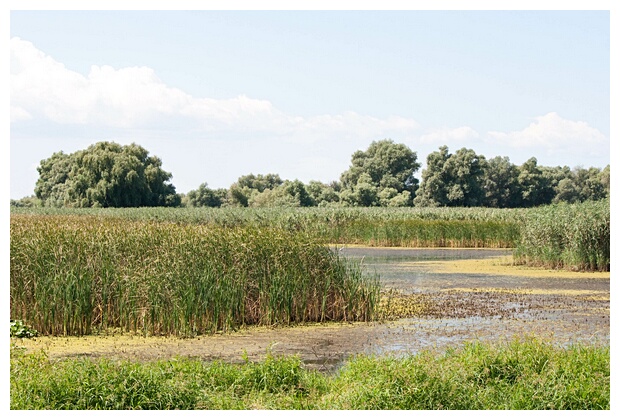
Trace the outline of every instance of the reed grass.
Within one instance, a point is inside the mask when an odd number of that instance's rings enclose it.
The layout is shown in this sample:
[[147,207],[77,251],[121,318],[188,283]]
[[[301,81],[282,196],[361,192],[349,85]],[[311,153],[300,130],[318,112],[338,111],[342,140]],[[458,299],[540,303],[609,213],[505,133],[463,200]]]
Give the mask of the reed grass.
[[609,199],[599,201],[574,204],[562,203],[533,209],[527,212],[520,230],[520,237],[515,252],[515,261],[522,264],[587,271],[610,271],[610,242],[611,238],[610,219],[610,203]]
[[379,279],[362,273],[361,267],[343,259],[305,231],[293,232],[271,227],[240,226],[232,227],[83,216],[45,216],[11,215],[10,266],[11,319],[21,319],[44,335],[81,335],[113,328],[149,334],[195,335],[230,330],[249,324],[269,325],[336,320],[362,321],[372,319],[379,296]]
[[12,214],[51,215],[83,215],[139,221],[164,221],[186,224],[202,224],[225,227],[251,226],[260,228],[275,227],[291,232],[306,231],[326,243],[341,243],[364,244],[372,246],[477,247],[514,247],[519,234],[519,224],[523,217],[525,209],[451,208],[302,208],[297,209],[283,208],[135,208],[128,209],[98,208],[93,209],[71,208],[11,208]]

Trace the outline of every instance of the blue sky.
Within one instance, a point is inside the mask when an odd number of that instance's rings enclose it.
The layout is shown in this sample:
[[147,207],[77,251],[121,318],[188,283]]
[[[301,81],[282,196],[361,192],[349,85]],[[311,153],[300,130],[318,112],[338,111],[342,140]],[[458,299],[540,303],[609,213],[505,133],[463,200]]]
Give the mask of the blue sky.
[[17,198],[33,194],[39,162],[57,151],[74,152],[98,141],[136,142],[162,159],[164,169],[171,172],[178,192],[187,192],[205,181],[213,188],[230,186],[241,174],[277,173],[284,179],[332,181],[348,168],[353,151],[366,149],[372,141],[389,138],[416,151],[420,162],[444,144],[454,151],[464,146],[488,157],[507,156],[518,165],[534,155],[541,165],[604,166],[610,163],[610,14],[608,10],[492,11],[413,10],[335,11],[14,11],[10,11],[10,197]]

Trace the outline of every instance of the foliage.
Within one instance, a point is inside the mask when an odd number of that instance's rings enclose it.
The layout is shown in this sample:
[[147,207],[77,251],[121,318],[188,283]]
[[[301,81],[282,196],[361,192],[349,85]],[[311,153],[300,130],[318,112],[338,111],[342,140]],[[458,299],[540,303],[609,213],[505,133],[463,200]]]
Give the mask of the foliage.
[[441,206],[464,207],[481,206],[484,202],[484,191],[482,185],[486,161],[484,156],[476,154],[473,150],[464,148],[460,149],[454,154],[449,154],[447,146],[442,146],[439,151],[429,154],[427,158],[427,167],[423,172],[423,180],[414,202],[415,206]]
[[340,198],[339,193],[341,189],[341,185],[335,181],[329,184],[326,184],[319,181],[310,181],[306,187],[306,189],[314,205],[321,207],[332,205],[339,202]]
[[350,168],[342,174],[340,178],[342,185],[341,200],[349,205],[366,207],[391,204],[394,206],[404,204],[410,206],[412,198],[417,188],[418,181],[413,175],[421,166],[417,161],[417,154],[413,152],[404,144],[397,144],[392,140],[386,139],[379,141],[372,142],[366,151],[357,150],[353,155]]
[[268,354],[264,361],[239,363],[205,362],[193,359],[181,359],[140,362],[84,359],[51,360],[41,353],[27,354],[12,352],[10,363],[10,409],[78,409],[218,409],[373,410],[377,409],[392,410],[507,410],[610,410],[610,346],[578,345],[561,348],[532,339],[496,345],[487,343],[472,342],[461,348],[450,348],[444,352],[426,351],[402,358],[358,356],[349,360],[334,374],[324,374],[305,368],[297,357],[279,357]]
[[187,193],[187,205],[191,207],[221,207],[223,203],[225,203],[227,193],[227,189],[219,189],[215,190],[208,188],[207,183],[201,183],[197,190],[192,190]]
[[42,201],[35,196],[33,194],[32,196],[24,197],[18,200],[11,199],[10,202],[10,206],[13,207],[41,207],[42,205]]
[[555,189],[556,194],[553,200],[554,203],[563,202],[572,203],[601,200],[609,196],[609,164],[604,172],[597,168],[583,169],[585,168],[576,168],[571,171],[566,168],[563,174],[564,176],[560,178]]
[[50,158],[42,160],[38,170],[40,175],[35,188],[36,197],[46,206],[93,207],[178,206],[181,198],[175,193],[174,185],[167,183],[173,175],[161,169],[162,162],[158,157],[148,155],[148,151],[136,144],[124,146],[111,142],[100,142],[69,155],[62,152],[54,153]]
[[38,331],[25,324],[20,320],[10,320],[10,337],[23,338],[32,338],[38,336]]
[[555,194],[553,187],[552,179],[543,173],[543,168],[539,167],[536,158],[532,157],[519,167],[519,172],[517,179],[521,193],[521,197],[518,205],[521,207],[533,207],[548,204],[550,204]]
[[257,175],[249,174],[250,175],[241,176],[236,183],[233,183],[228,190],[227,201],[228,205],[233,206],[248,207],[252,197],[267,190],[271,190],[283,184],[284,181],[276,174]]
[[484,204],[485,206],[497,208],[513,208],[519,206],[521,193],[517,179],[518,177],[518,167],[510,162],[509,157],[496,157],[491,159],[487,160],[482,187],[485,193]]
[[269,325],[331,320],[368,320],[373,318],[379,287],[376,277],[363,275],[361,267],[345,260],[307,233],[272,227],[183,224],[81,216],[36,216],[12,215],[11,219],[10,254],[10,293],[12,318],[25,320],[43,334],[78,335],[113,327],[150,334],[196,335],[234,329],[249,324]]

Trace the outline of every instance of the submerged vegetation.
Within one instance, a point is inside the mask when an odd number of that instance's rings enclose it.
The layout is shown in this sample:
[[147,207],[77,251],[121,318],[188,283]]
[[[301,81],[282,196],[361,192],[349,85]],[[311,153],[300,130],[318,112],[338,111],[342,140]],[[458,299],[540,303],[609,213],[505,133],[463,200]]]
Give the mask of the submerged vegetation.
[[10,278],[11,318],[23,320],[42,334],[81,335],[108,328],[155,334],[193,335],[233,329],[249,324],[268,325],[333,320],[363,321],[372,319],[379,296],[379,285],[376,278],[362,274],[361,268],[342,258],[304,231],[294,232],[269,227],[241,226],[226,228],[221,226],[69,216],[40,216],[12,215],[11,220],[11,267]]
[[182,359],[142,363],[127,361],[76,359],[51,361],[43,353],[25,354],[16,348],[11,351],[11,409],[348,409],[460,409],[511,409],[528,410],[549,409],[608,410],[610,406],[610,346],[573,346],[561,348],[530,339],[503,344],[471,343],[460,349],[452,348],[443,353],[428,351],[402,358],[359,356],[352,358],[335,374],[327,375],[305,368],[298,357],[278,357],[268,354],[264,361],[238,364]]

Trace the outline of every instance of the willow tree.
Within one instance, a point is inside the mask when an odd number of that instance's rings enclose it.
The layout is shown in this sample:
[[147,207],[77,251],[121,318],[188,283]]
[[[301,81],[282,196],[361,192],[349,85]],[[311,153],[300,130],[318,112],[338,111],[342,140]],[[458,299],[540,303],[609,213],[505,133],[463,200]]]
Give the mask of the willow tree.
[[128,207],[151,206],[176,206],[180,204],[180,198],[170,181],[172,174],[161,169],[162,161],[157,156],[149,156],[149,151],[134,143],[124,146],[111,142],[100,142],[71,154],[59,152],[53,154],[50,158],[42,160],[38,168],[39,176],[35,189],[36,196],[47,206],[88,207]]

